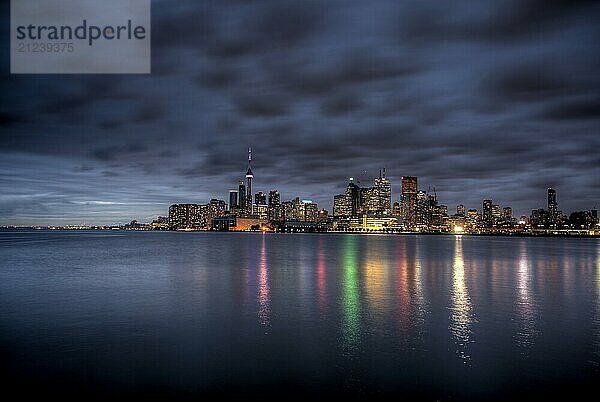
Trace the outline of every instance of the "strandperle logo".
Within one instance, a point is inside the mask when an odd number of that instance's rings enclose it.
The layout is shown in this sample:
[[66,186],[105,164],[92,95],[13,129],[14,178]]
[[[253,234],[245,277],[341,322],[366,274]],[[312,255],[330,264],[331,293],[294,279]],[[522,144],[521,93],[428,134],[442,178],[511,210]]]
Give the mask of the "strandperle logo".
[[18,41],[26,39],[33,41],[70,41],[74,39],[87,40],[91,47],[98,39],[112,40],[132,39],[141,40],[146,39],[146,27],[139,25],[133,26],[132,20],[128,20],[126,25],[101,27],[93,25],[88,25],[88,21],[84,19],[81,25],[74,27],[66,25],[60,26],[38,26],[31,24],[27,26],[19,26],[16,28]]
[[150,0],[11,0],[11,73],[60,73],[64,74],[77,73],[150,73]]

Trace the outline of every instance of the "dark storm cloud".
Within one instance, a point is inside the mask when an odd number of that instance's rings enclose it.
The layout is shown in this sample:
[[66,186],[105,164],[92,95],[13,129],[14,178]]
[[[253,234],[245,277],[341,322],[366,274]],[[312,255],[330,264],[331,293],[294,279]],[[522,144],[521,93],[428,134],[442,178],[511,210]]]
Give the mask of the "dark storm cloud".
[[472,2],[468,1],[453,2],[414,1],[401,8],[399,20],[400,39],[420,43],[427,41],[450,41],[455,40],[466,41],[505,42],[539,38],[546,33],[552,33],[570,26],[572,17],[584,15],[589,8],[597,12],[597,3],[592,0],[575,1],[561,0],[519,0]]
[[559,71],[553,71],[548,66],[536,65],[511,66],[500,71],[496,71],[494,76],[487,77],[485,81],[490,95],[501,100],[510,101],[527,101],[546,100],[552,97],[561,97],[569,94],[577,89],[576,84],[569,82],[569,78]]
[[339,93],[323,101],[321,105],[321,109],[323,114],[327,116],[337,116],[347,114],[355,110],[359,109],[361,105],[359,100],[359,96],[355,93]]
[[19,123],[27,122],[27,118],[22,114],[14,112],[4,113],[5,112],[0,112],[0,127],[10,127],[15,125]]
[[[542,205],[546,186],[557,186],[563,209],[592,207],[600,195],[599,118],[600,83],[597,44],[600,10],[595,2],[537,1],[380,1],[369,2],[279,1],[153,1],[152,76],[20,76],[8,74],[7,46],[0,81],[2,93],[0,116],[0,209],[10,223],[47,223],[90,219],[107,223],[164,214],[170,202],[205,202],[214,197],[221,198],[245,176],[247,147],[254,147],[255,189],[265,191],[278,187],[284,199],[307,197],[330,209],[333,194],[342,191],[350,175],[366,185],[386,166],[396,202],[402,175],[417,175],[422,189],[435,186],[442,203],[480,207],[481,199],[489,197],[522,213]],[[1,43],[8,44],[8,17],[0,25]]]
[[557,102],[542,112],[541,116],[543,118],[561,120],[600,119],[600,97],[595,96],[593,97],[583,97],[574,100],[562,101]]
[[[257,53],[263,53],[275,50],[285,50],[289,47],[299,44],[323,28],[323,16],[326,12],[326,5],[321,2],[306,1],[300,2],[285,2],[271,1],[252,4],[246,4],[238,10],[228,12],[223,18],[225,22],[217,33],[214,41],[207,46],[207,54],[212,57],[223,58],[236,58]],[[227,30],[229,24],[236,24],[233,31]]]
[[104,161],[113,161],[123,157],[141,153],[148,148],[142,144],[138,143],[132,143],[124,146],[111,146],[95,149],[90,152],[90,156],[97,160]]
[[199,74],[194,77],[194,81],[198,84],[207,88],[212,89],[223,89],[228,87],[235,83],[237,79],[237,73],[234,71],[224,66],[218,66]]

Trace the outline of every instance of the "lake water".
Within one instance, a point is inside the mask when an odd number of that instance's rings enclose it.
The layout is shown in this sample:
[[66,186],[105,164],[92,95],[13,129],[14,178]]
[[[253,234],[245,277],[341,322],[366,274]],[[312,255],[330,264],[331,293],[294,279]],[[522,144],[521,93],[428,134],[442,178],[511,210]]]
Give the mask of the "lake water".
[[388,235],[134,232],[106,231],[0,231],[0,356],[3,387],[52,392],[173,394],[179,396],[213,393],[265,394],[292,392],[298,393],[399,394],[415,399],[452,400],[550,395],[587,390],[600,378],[600,238],[532,238]]

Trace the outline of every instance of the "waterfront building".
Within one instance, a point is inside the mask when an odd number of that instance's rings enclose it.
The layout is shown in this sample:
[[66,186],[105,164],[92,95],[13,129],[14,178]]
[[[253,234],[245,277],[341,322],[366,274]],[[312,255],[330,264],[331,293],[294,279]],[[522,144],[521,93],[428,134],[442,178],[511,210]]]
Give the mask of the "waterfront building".
[[281,208],[280,193],[276,190],[272,190],[269,192],[268,205],[268,219],[271,221],[278,221],[282,220],[282,213]]
[[418,187],[417,177],[409,176],[403,176],[401,179],[402,209],[401,214],[405,227],[409,229],[415,228],[416,224],[416,211]]
[[254,201],[255,205],[263,204],[267,204],[267,197],[265,193],[261,191],[260,191],[255,194],[255,198]]
[[239,210],[242,214],[246,212],[247,203],[246,202],[246,187],[244,181],[239,181],[238,186],[238,208]]
[[232,210],[237,208],[238,206],[238,190],[230,190],[229,193],[229,209]]
[[487,228],[491,228],[493,223],[492,208],[492,200],[490,199],[485,199],[487,200],[483,200],[482,213],[482,222],[483,226]]

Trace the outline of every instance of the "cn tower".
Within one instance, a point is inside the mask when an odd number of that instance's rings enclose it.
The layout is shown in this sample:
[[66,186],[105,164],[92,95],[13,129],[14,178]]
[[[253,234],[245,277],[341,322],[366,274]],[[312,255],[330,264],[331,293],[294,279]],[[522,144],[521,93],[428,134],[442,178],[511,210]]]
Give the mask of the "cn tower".
[[246,192],[246,210],[248,214],[253,214],[252,189],[252,184],[253,174],[251,169],[252,153],[251,146],[248,150],[248,167],[246,175],[247,183]]

